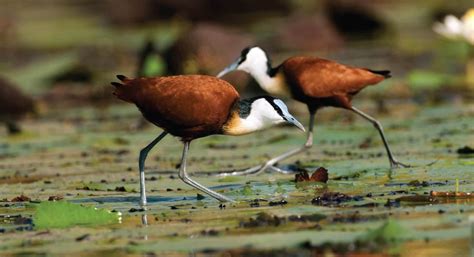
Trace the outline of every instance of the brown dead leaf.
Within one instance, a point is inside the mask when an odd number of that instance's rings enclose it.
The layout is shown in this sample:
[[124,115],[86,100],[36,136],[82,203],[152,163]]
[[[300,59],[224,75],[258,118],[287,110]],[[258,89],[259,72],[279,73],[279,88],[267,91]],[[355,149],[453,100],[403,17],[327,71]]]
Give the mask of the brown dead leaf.
[[24,202],[29,201],[32,199],[28,197],[22,194],[22,195],[16,197],[11,200],[11,202]]
[[310,177],[308,173],[305,169],[301,171],[297,174],[295,174],[295,182],[309,182],[307,181],[316,182],[321,182],[326,183],[328,180],[328,170],[323,167],[319,167]]

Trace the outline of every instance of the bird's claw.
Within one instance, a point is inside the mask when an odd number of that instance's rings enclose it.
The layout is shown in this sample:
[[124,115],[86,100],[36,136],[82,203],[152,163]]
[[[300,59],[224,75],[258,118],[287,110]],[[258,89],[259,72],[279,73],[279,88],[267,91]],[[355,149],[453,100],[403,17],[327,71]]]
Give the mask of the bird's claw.
[[238,176],[254,174],[260,171],[261,169],[261,165],[258,166],[239,171],[225,172],[217,174],[217,176],[221,177],[232,176]]
[[427,164],[424,165],[426,166],[430,166],[434,164],[439,161],[439,159],[435,159],[437,160],[432,161]]
[[275,173],[290,174],[294,174],[295,172],[290,170],[286,170],[278,167],[273,164],[269,165],[266,165],[258,171],[258,173],[266,171],[277,172]]
[[281,173],[286,174],[294,173],[292,171],[288,171],[275,166],[273,165],[275,164],[265,164],[267,165],[253,167],[243,171],[236,171],[218,174],[217,176],[222,177],[231,176],[252,175],[257,175],[263,172],[268,171]]
[[395,160],[392,160],[390,165],[392,169],[403,168],[411,168],[415,166],[411,165],[405,164]]
[[253,173],[256,175],[264,172],[272,168],[274,166],[270,165],[264,165],[263,167],[259,169],[256,173]]
[[396,160],[392,160],[390,165],[392,169],[401,168],[412,168],[422,166],[430,166],[436,163],[439,159],[436,160],[423,165],[410,165],[402,163]]
[[290,170],[286,170],[275,166],[270,166],[266,169],[269,170],[270,170],[274,172],[285,174],[294,174],[295,172]]

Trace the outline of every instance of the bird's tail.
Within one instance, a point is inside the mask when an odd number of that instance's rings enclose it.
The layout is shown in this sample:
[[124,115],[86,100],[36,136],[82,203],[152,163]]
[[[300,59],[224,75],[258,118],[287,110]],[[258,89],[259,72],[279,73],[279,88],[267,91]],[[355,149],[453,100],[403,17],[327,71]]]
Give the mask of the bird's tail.
[[386,78],[390,78],[392,77],[391,75],[391,71],[387,70],[376,70],[366,69],[369,71],[375,74],[381,75],[382,76]]
[[130,95],[129,90],[127,90],[130,86],[129,82],[132,80],[123,75],[117,75],[116,77],[123,83],[115,82],[111,82],[111,86],[112,84],[115,88],[115,90],[113,92],[114,95],[118,98],[124,101],[129,102],[133,102],[130,97]]

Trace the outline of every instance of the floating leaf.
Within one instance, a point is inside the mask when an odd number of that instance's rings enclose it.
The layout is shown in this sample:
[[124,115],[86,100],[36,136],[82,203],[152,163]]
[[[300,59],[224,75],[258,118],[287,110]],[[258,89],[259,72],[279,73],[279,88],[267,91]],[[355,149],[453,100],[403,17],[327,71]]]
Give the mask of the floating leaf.
[[303,170],[296,174],[295,175],[295,182],[309,182],[307,181],[314,182],[321,182],[326,183],[328,180],[328,170],[323,167],[319,167],[318,169],[314,171],[314,172],[310,177],[307,170]]
[[237,182],[241,180],[242,180],[242,178],[237,176],[228,176],[218,179],[218,182]]
[[388,244],[401,242],[408,239],[409,235],[413,235],[413,232],[399,224],[398,222],[392,219],[388,219],[383,225],[376,229],[370,231],[366,234],[360,237],[359,240],[366,242],[376,242],[382,244]]
[[442,74],[434,72],[423,70],[414,70],[409,74],[407,79],[409,84],[415,89],[436,89],[442,86],[446,85],[450,83],[452,79],[452,77],[446,74]]
[[57,202],[42,202],[39,204],[33,217],[33,222],[38,229],[51,228],[65,228],[78,225],[84,225],[86,226],[116,223],[120,221],[120,213],[113,213],[107,210],[84,206],[63,201]]
[[240,193],[245,196],[248,196],[253,194],[253,190],[251,186],[252,185],[247,184],[242,188]]
[[13,202],[26,202],[31,200],[31,198],[22,194],[19,196],[15,197],[10,201]]
[[158,55],[151,55],[146,58],[144,66],[143,71],[144,76],[156,76],[162,74],[163,74],[164,69],[163,65],[163,61],[161,59]]

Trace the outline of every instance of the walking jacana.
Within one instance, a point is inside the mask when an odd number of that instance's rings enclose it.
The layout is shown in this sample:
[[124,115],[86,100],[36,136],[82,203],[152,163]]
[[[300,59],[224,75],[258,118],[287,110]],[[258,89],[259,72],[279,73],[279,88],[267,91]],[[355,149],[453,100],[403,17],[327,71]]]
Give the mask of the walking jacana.
[[312,131],[314,123],[314,116],[318,109],[328,106],[337,107],[351,110],[372,123],[379,132],[384,144],[392,168],[409,166],[396,160],[391,151],[383,131],[382,125],[375,119],[351,105],[352,97],[367,86],[376,84],[391,76],[388,70],[379,71],[343,65],[333,61],[320,58],[303,56],[291,57],[278,66],[273,68],[267,54],[260,47],[244,48],[238,59],[218,74],[217,77],[221,77],[234,70],[241,70],[251,74],[263,89],[273,95],[288,96],[307,105],[310,114],[309,127],[306,143],[300,148],[288,152],[270,160],[263,165],[252,168],[244,172],[234,172],[233,175],[258,173],[270,169],[283,172],[283,170],[273,166],[278,162],[308,149],[313,145]]
[[35,113],[37,110],[35,102],[31,97],[25,94],[17,87],[13,83],[2,77],[0,77],[0,123],[5,123],[9,134],[15,134],[21,132],[21,129],[17,122],[19,120],[24,116],[29,113]]
[[114,93],[119,99],[135,104],[147,120],[164,130],[161,134],[148,145],[140,151],[139,160],[140,184],[140,203],[143,207],[146,203],[144,165],[148,153],[167,133],[181,138],[184,145],[179,173],[179,177],[187,184],[210,195],[220,201],[233,201],[228,198],[201,185],[189,178],[186,172],[186,158],[189,148],[190,142],[195,139],[215,134],[234,135],[242,135],[266,128],[272,125],[286,122],[294,125],[304,131],[304,127],[289,113],[286,105],[280,100],[272,97],[266,96],[240,100],[239,95],[232,85],[223,80],[211,76],[197,75],[187,75],[163,77],[156,77],[131,79],[119,74],[117,78],[123,83],[111,82],[115,89]]

